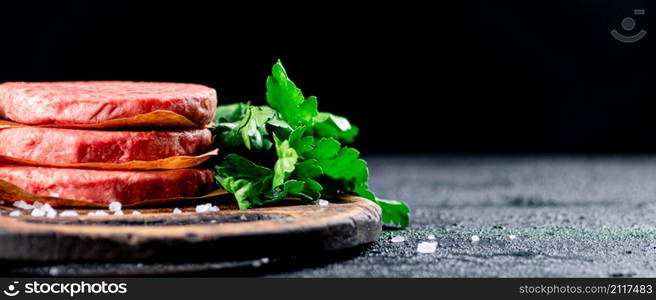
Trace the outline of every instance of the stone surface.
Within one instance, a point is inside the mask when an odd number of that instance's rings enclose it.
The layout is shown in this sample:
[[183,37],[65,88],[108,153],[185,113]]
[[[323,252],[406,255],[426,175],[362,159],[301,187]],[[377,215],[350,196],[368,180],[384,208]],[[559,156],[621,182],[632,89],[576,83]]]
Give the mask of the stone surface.
[[[330,277],[350,276],[401,277],[550,277],[555,276],[578,277],[656,277],[656,157],[648,156],[620,157],[507,156],[485,157],[441,156],[406,157],[390,156],[366,157],[370,167],[371,187],[380,197],[405,200],[412,208],[413,225],[405,231],[385,231],[379,241],[358,255],[314,267],[310,265],[300,270],[277,273],[273,276]],[[418,242],[426,241],[429,234],[435,235],[439,247],[434,254],[421,254],[416,251]],[[389,240],[395,235],[404,235],[405,243],[393,243]],[[479,243],[470,243],[473,235],[481,237]]]

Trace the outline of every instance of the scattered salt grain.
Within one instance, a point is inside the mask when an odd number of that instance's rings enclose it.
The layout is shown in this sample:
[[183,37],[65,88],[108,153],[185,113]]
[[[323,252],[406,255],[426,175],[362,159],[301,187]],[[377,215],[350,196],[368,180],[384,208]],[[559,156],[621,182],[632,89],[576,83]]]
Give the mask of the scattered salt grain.
[[321,206],[328,206],[329,204],[329,202],[325,200],[322,199],[318,201],[318,205]]
[[117,210],[119,211],[115,211],[114,214],[114,215],[118,215],[119,216],[124,215],[124,212],[121,210]]
[[36,200],[33,204],[32,203],[33,207],[37,209],[41,209],[43,205],[41,202],[37,201]]
[[57,267],[53,267],[49,269],[49,273],[51,276],[55,276],[59,275],[60,271]]
[[89,212],[88,215],[91,216],[106,216],[108,215],[105,211],[101,210],[97,210],[93,212]]
[[391,242],[394,243],[400,243],[405,241],[405,238],[402,236],[395,236],[391,238]]
[[61,212],[59,216],[62,217],[75,217],[79,216],[77,212],[73,210],[68,210]]
[[109,204],[109,210],[112,212],[120,211],[122,208],[122,204],[119,202],[114,201]]
[[211,212],[215,212],[220,210],[219,207],[215,206],[214,207],[211,203],[207,203],[205,204],[197,205],[196,208],[196,212],[198,213]]
[[199,213],[207,212],[211,208],[211,204],[209,202],[208,204],[204,204],[198,205],[196,207],[196,212]]
[[50,196],[54,198],[58,198],[61,196],[57,193],[51,193]]
[[431,234],[429,235],[428,235],[427,239],[430,240],[435,240],[436,239],[435,235]]
[[259,259],[261,260],[255,260],[251,262],[252,266],[257,268],[262,266],[262,264],[268,264],[269,262],[269,258],[267,257],[263,258]]
[[136,210],[131,213],[134,215],[141,215],[141,212],[140,211],[136,211]]
[[48,210],[46,213],[46,217],[52,219],[56,217],[57,215],[57,211],[55,210]]
[[177,208],[174,208],[173,213],[174,214],[181,214],[182,212],[179,208],[175,207]]
[[472,235],[474,236],[470,236],[472,237],[470,238],[472,243],[478,243],[480,241],[480,237],[476,235]]
[[420,242],[417,247],[417,251],[420,253],[433,253],[436,251],[437,247],[437,242]]
[[510,234],[512,235],[508,235],[508,238],[511,240],[513,240],[517,238],[517,236],[515,235]]
[[13,217],[17,217],[21,215],[21,211],[15,210],[11,212],[10,211],[9,216]]
[[47,212],[52,211],[56,211],[53,209],[51,205],[46,203],[47,204],[42,205],[41,209]]
[[38,208],[32,209],[31,216],[36,217],[44,217],[46,215],[46,211]]
[[34,208],[34,206],[29,204],[22,200],[20,200],[13,203],[13,206],[18,208],[23,209],[29,210]]

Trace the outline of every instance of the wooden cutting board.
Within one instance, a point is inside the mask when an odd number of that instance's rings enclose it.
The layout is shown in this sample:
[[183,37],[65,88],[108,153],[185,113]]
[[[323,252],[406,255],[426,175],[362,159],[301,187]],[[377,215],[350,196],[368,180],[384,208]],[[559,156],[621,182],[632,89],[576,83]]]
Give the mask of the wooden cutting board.
[[[380,208],[369,200],[353,196],[346,196],[325,206],[315,205],[297,205],[238,210],[229,195],[210,200],[182,202],[176,204],[184,213],[172,214],[173,206],[123,209],[124,215],[88,216],[87,213],[97,209],[76,209],[80,217],[58,217],[54,219],[28,216],[29,211],[23,211],[23,217],[8,217],[9,212],[17,209],[7,204],[0,206],[0,260],[51,261],[89,261],[178,260],[193,261],[288,255],[313,251],[331,251],[349,248],[376,241],[381,231]],[[195,213],[196,204],[211,202],[220,207],[218,212]],[[141,215],[132,215],[133,210],[138,210]]]

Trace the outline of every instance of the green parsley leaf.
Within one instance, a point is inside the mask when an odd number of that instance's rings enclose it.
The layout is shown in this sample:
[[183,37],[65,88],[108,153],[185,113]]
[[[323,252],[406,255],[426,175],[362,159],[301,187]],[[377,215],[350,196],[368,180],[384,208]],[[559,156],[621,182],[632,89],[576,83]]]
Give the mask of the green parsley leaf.
[[216,179],[223,188],[230,193],[235,195],[240,209],[245,209],[262,205],[264,202],[261,195],[270,190],[269,186],[273,176],[273,172],[271,169],[257,165],[244,157],[234,154],[228,154],[216,168]]
[[293,127],[301,125],[309,125],[313,117],[318,114],[318,105],[316,97],[310,97],[306,100],[299,88],[289,79],[285,70],[279,60],[272,68],[272,75],[267,78],[266,85],[267,89],[266,98],[270,106],[278,112],[287,123]]
[[239,103],[217,107],[219,108],[212,129],[215,134],[217,146],[221,149],[225,149],[236,148],[243,145],[249,150],[260,151],[265,151],[270,150],[273,144],[271,140],[266,137],[270,134],[267,127],[277,130],[285,130],[290,131],[291,129],[287,123],[279,119],[277,113],[268,106],[253,106],[248,103]]
[[319,165],[317,159],[309,159],[302,162],[297,163],[294,171],[292,175],[293,178],[297,178],[305,183],[303,187],[302,194],[308,198],[313,200],[317,200],[321,197],[321,193],[323,189],[322,185],[316,180],[323,175],[323,171]]
[[410,218],[409,216],[410,210],[407,204],[403,202],[392,200],[387,200],[376,198],[374,202],[380,206],[382,210],[382,222],[386,224],[390,224],[395,225],[401,227],[408,227],[410,224]]
[[315,135],[319,137],[331,137],[343,142],[352,143],[359,130],[356,126],[352,126],[347,119],[330,113],[321,112],[313,118],[313,130]]
[[[298,159],[298,156],[294,148],[290,147],[288,139],[282,142],[274,135],[275,144],[277,153],[278,159],[275,163],[274,168],[273,187],[275,188],[283,184],[286,178],[288,178],[294,170]],[[299,190],[296,194],[301,192]]]
[[221,105],[217,107],[214,119],[214,124],[229,122],[241,121],[250,106],[250,103],[233,103],[235,104]]
[[289,141],[291,146],[295,149],[298,154],[302,154],[309,151],[313,149],[314,140],[316,140],[311,136],[302,136],[305,132],[305,127],[301,126],[293,130],[289,136]]

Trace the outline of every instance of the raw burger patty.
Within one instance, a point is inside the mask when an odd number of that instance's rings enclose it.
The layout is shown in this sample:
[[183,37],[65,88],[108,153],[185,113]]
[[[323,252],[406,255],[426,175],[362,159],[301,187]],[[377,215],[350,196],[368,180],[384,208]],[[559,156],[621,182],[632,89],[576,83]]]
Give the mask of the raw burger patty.
[[97,81],[87,82],[9,82],[0,84],[0,117],[20,123],[29,124],[57,124],[61,125],[80,124],[93,124],[115,119],[130,117],[158,110],[168,110],[184,116],[195,123],[201,125],[208,124],[212,120],[217,104],[217,95],[214,89],[202,85],[194,84],[143,82]]
[[11,183],[26,191],[37,195],[89,201],[104,205],[114,201],[128,204],[144,200],[184,196],[200,196],[211,191],[213,183],[213,174],[212,170],[190,169],[185,169],[154,171],[113,171],[61,168],[37,167],[0,164],[0,179]]
[[150,161],[180,155],[188,155],[192,156],[208,152],[212,146],[211,132],[207,129],[176,130],[172,131],[110,131],[65,129],[34,127],[14,127],[10,128],[0,129],[0,155],[53,164],[100,162],[105,163],[122,163],[137,160]]

